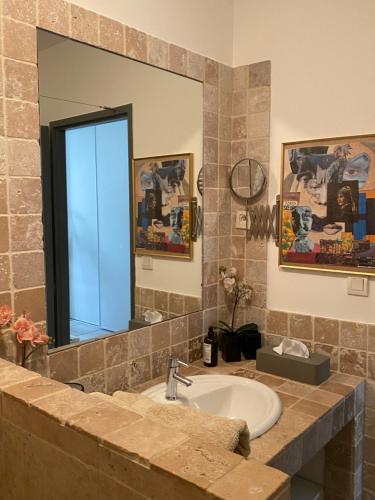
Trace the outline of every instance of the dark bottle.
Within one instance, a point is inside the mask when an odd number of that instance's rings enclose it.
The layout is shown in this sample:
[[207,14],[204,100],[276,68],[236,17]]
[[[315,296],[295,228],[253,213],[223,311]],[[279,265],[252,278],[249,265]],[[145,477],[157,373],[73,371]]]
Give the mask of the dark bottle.
[[212,326],[208,328],[208,333],[203,342],[203,359],[205,367],[213,367],[217,366],[218,352],[218,344],[214,330]]

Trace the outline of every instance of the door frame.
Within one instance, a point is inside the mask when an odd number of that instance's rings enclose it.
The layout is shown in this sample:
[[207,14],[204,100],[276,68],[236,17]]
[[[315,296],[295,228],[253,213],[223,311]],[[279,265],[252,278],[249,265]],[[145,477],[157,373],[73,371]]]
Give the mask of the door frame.
[[[87,125],[110,122],[117,120],[126,119],[128,123],[128,133],[127,137],[128,145],[129,179],[130,200],[133,188],[132,182],[133,139],[132,134],[132,104],[118,107],[50,122],[49,127],[45,126],[41,127],[42,183],[44,243],[46,278],[47,326],[49,334],[54,340],[54,348],[70,344],[69,271],[68,234],[67,215],[66,156],[65,133],[67,129]],[[133,235],[131,230],[129,254],[131,259],[131,313],[134,318],[134,309],[135,261],[133,253]],[[129,227],[132,227],[133,211],[132,203],[129,203]]]

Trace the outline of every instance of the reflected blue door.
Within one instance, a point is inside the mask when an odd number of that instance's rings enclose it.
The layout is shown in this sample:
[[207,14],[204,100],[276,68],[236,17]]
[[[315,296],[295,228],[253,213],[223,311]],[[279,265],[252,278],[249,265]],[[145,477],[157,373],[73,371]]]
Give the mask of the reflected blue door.
[[128,328],[128,322],[131,316],[131,280],[129,174],[127,133],[127,120],[118,121],[74,128],[66,131],[66,152],[69,264],[70,298],[70,315],[72,319],[96,325],[102,329],[114,331]]

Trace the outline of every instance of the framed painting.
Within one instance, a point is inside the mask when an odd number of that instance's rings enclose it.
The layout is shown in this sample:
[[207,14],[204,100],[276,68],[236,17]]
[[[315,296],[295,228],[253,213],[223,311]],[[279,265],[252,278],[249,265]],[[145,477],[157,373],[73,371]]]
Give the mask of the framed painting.
[[191,211],[193,168],[193,155],[189,153],[174,155],[133,159],[133,206],[134,252],[138,254],[151,255],[179,259],[193,259],[193,244],[191,238]]
[[370,275],[375,274],[375,135],[369,135],[286,143],[282,144],[282,169],[280,205],[280,230],[279,263],[280,267]]

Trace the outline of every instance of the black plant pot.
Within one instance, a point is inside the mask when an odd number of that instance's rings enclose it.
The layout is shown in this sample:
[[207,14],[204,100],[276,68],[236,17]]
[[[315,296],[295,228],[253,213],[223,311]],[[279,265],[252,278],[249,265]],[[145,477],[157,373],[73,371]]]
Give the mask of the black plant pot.
[[256,359],[256,352],[261,346],[261,336],[259,332],[252,330],[242,332],[241,336],[242,352],[246,360],[247,359]]
[[232,362],[241,360],[241,337],[236,334],[221,334],[221,343],[222,357],[225,362]]

